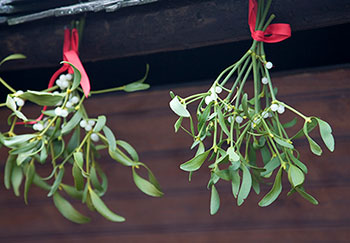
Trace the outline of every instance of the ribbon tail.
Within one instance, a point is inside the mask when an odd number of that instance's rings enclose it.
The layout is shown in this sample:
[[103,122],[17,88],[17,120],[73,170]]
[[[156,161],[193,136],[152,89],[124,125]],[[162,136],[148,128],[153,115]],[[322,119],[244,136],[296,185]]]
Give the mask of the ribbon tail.
[[69,62],[72,64],[80,71],[81,75],[81,79],[80,84],[86,97],[88,97],[88,96],[90,92],[90,82],[87,74],[83,66],[77,53],[77,52],[71,50],[67,52],[66,51],[64,55],[68,62]]

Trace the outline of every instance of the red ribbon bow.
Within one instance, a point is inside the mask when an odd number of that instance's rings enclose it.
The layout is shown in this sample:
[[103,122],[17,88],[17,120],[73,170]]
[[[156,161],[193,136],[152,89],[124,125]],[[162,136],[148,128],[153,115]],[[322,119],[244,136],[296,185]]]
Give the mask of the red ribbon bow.
[[[81,79],[80,84],[86,97],[88,97],[90,90],[90,82],[87,74],[80,60],[78,55],[78,51],[79,37],[77,29],[73,28],[71,32],[69,29],[65,29],[64,34],[63,56],[63,60],[68,62],[72,64],[80,71],[81,75]],[[68,70],[68,73],[74,73],[73,69],[68,63],[64,63],[61,68],[58,69],[52,76],[49,82],[48,87],[49,88],[53,87],[54,84],[60,74]],[[35,121],[27,122],[17,122],[17,124],[35,124],[43,118],[44,114],[42,113]],[[47,110],[47,106],[43,106],[43,111]]]
[[[80,71],[81,75],[81,79],[80,83],[82,87],[84,93],[87,98],[90,92],[90,82],[87,74],[80,60],[78,55],[78,51],[79,37],[77,29],[73,28],[75,29],[72,29],[71,34],[69,29],[65,29],[64,37],[63,54],[63,60],[68,62],[72,64]],[[61,73],[67,71],[68,69],[68,73],[72,73],[74,72],[72,68],[66,63],[64,63],[62,67],[55,72],[51,78],[49,84],[49,88],[52,87],[55,81]]]
[[257,0],[249,0],[249,17],[248,21],[251,33],[251,35],[254,40],[261,41],[267,43],[273,43],[280,42],[290,37],[291,35],[291,28],[289,24],[278,23],[276,24],[271,24],[267,27],[265,31],[257,30],[255,30],[258,5]]

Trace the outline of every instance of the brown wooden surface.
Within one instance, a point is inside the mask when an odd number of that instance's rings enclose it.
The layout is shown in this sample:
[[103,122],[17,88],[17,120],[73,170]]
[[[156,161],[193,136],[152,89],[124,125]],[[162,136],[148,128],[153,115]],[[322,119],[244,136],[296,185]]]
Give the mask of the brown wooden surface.
[[[106,114],[108,118],[108,125],[114,130],[117,137],[128,141],[138,150],[141,160],[149,165],[159,180],[165,193],[164,198],[151,198],[138,191],[132,181],[130,169],[122,167],[104,154],[100,160],[109,178],[109,190],[104,198],[108,206],[116,212],[126,217],[127,221],[121,224],[108,222],[101,216],[92,214],[92,223],[85,225],[77,225],[66,220],[57,212],[50,198],[40,189],[32,188],[29,197],[29,206],[25,206],[22,198],[16,198],[11,191],[6,191],[2,184],[0,188],[0,242],[192,242],[347,242],[350,235],[350,214],[348,207],[350,200],[350,168],[348,150],[350,143],[349,119],[350,99],[350,68],[336,69],[294,74],[276,74],[272,81],[279,89],[278,97],[306,114],[319,116],[331,123],[336,140],[336,149],[333,154],[325,150],[323,156],[319,157],[312,155],[305,140],[300,139],[295,143],[302,155],[302,159],[308,166],[309,172],[306,178],[306,189],[319,200],[320,205],[313,206],[297,195],[286,198],[289,187],[285,177],[283,192],[278,200],[268,208],[258,208],[257,203],[269,189],[268,185],[261,188],[263,193],[257,196],[252,192],[242,207],[237,207],[232,197],[228,183],[219,183],[218,190],[221,197],[221,208],[216,216],[209,216],[209,192],[206,188],[209,174],[205,166],[194,175],[191,184],[187,180],[187,174],[179,169],[179,164],[189,159],[193,154],[188,148],[192,140],[184,133],[173,134],[173,124],[177,117],[168,108],[169,97],[167,88],[124,95],[101,96],[89,99],[86,106],[91,118],[101,114]],[[172,87],[175,93],[184,96],[209,88],[208,81],[183,88]],[[7,130],[5,120],[1,119],[0,127],[1,131]],[[5,117],[8,113],[4,108],[0,113],[1,118]],[[3,148],[0,152],[1,159],[6,157],[6,152]],[[45,168],[39,168],[40,173],[44,175],[48,173]],[[0,177],[3,177],[3,159],[2,159]],[[312,135],[319,142],[319,136],[317,132]],[[284,114],[286,120],[290,119],[290,114]],[[77,202],[77,207],[86,212]],[[27,114],[34,109],[28,107]]]
[[[174,50],[182,50],[249,39],[250,35],[247,22],[248,10],[248,0],[242,0],[163,0],[156,3],[137,7],[122,9],[114,13],[104,13],[88,14],[83,39],[80,50],[82,62],[102,60]],[[0,26],[0,59],[12,53],[22,53],[28,56],[27,60],[8,64],[1,68],[11,70],[27,68],[57,66],[62,59],[63,28],[70,25],[71,17],[54,18],[22,24],[15,26]],[[286,22],[290,24],[293,31],[312,29],[346,23],[350,23],[350,5],[348,0],[279,0],[273,2],[271,13],[277,14],[276,22]]]

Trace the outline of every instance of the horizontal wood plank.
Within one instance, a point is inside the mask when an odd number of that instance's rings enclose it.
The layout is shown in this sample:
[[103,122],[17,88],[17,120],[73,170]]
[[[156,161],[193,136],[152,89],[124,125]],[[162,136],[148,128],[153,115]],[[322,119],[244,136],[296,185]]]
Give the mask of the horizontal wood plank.
[[[248,1],[244,0],[227,1],[217,0],[194,1],[180,0],[176,1],[167,0],[143,6],[123,9],[114,13],[106,13],[88,14],[85,27],[84,35],[80,51],[83,62],[102,60],[175,50],[180,50],[250,39],[247,21],[248,9]],[[13,26],[0,26],[0,58],[13,53],[22,53],[28,56],[28,60],[11,63],[1,68],[9,70],[38,67],[57,66],[62,59],[63,28],[71,23],[72,17],[54,18]],[[303,30],[345,23],[350,23],[350,7],[346,0],[311,0],[307,1],[299,0],[274,1],[271,12],[277,14],[277,22],[286,22],[291,25],[293,31]]]

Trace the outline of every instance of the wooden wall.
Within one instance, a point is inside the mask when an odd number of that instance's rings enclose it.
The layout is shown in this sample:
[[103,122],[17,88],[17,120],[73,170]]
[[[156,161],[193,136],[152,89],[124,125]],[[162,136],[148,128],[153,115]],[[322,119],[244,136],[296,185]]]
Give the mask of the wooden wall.
[[[84,225],[77,225],[66,220],[57,212],[50,198],[40,189],[32,188],[29,197],[29,206],[25,206],[22,198],[17,198],[1,184],[0,189],[0,242],[106,242],[201,242],[346,242],[350,236],[350,212],[348,208],[350,201],[350,167],[348,151],[350,143],[349,119],[350,101],[350,67],[288,74],[275,74],[272,81],[279,89],[278,97],[306,114],[319,116],[332,124],[336,141],[336,149],[334,153],[325,151],[322,157],[312,155],[305,140],[298,140],[296,144],[309,168],[306,185],[306,189],[320,201],[319,206],[313,206],[297,195],[287,198],[286,194],[289,188],[285,175],[283,193],[276,202],[267,208],[259,208],[256,203],[270,188],[263,187],[261,195],[256,196],[253,192],[241,207],[236,206],[227,183],[221,183],[218,188],[222,203],[217,216],[209,216],[209,192],[206,188],[209,174],[205,165],[188,183],[188,175],[179,169],[179,165],[194,154],[188,150],[192,140],[184,133],[174,134],[173,124],[177,117],[168,108],[169,97],[168,90],[172,89],[175,93],[185,96],[209,87],[209,81],[184,87],[171,87],[124,95],[101,96],[89,99],[86,103],[90,117],[105,113],[108,117],[108,124],[114,130],[117,137],[128,141],[139,151],[141,160],[149,165],[159,180],[165,193],[164,198],[151,198],[138,191],[132,181],[130,170],[121,166],[104,155],[100,160],[109,178],[109,189],[104,198],[110,208],[127,218],[126,223],[110,223],[101,216],[93,214],[91,223]],[[9,113],[4,108],[0,112],[0,131],[6,131],[5,117]],[[2,181],[6,150],[2,149],[0,166],[1,170],[0,176]],[[313,136],[319,141],[317,133]]]

